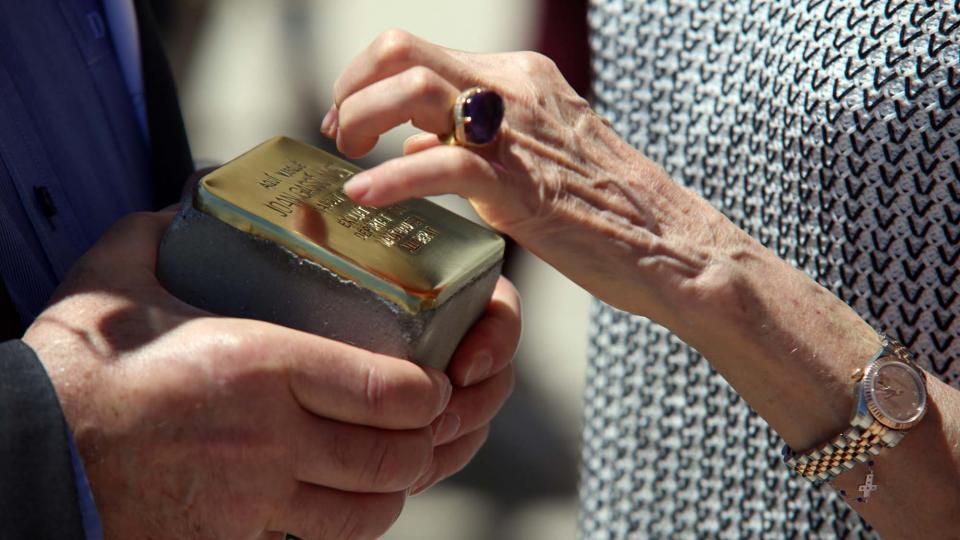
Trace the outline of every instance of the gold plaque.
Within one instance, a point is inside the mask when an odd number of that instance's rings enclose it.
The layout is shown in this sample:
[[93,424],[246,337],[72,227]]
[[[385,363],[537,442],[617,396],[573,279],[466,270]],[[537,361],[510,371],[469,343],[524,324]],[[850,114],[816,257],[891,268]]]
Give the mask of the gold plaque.
[[198,183],[193,201],[197,210],[209,214],[242,231],[270,240],[350,281],[384,296],[412,314],[438,306],[502,257],[505,243],[500,236],[426,200],[414,199],[388,207],[374,208],[354,204],[343,192],[342,185],[361,169],[324,151],[285,137],[276,137],[265,142],[202,178]]

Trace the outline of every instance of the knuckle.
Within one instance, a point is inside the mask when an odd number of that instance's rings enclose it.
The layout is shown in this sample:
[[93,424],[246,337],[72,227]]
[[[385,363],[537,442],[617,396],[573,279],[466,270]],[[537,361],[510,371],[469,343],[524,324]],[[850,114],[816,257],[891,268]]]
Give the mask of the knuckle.
[[372,365],[368,367],[367,372],[363,386],[363,397],[365,405],[369,413],[373,415],[378,415],[385,410],[384,403],[386,399],[387,389],[387,382],[383,373],[375,366]]
[[[455,152],[453,167],[454,167],[453,173],[460,179],[469,179],[473,180],[462,187],[467,190],[485,190],[490,188],[496,180],[496,174],[489,163],[482,157],[476,153],[461,147],[451,147],[451,150]],[[469,195],[469,192],[465,192],[464,195]]]
[[409,62],[413,55],[416,45],[416,41],[413,35],[401,29],[390,29],[381,34],[377,39],[375,44],[376,58],[381,65],[386,64],[395,64]]
[[382,188],[386,185],[391,185],[405,179],[406,171],[406,160],[397,158],[389,160],[379,166],[378,170],[382,171],[382,178],[386,179],[390,179],[390,182],[381,182],[385,185],[378,186]]
[[421,427],[430,425],[442,409],[441,399],[430,396],[412,400],[407,417],[406,425]]
[[421,66],[418,66],[408,69],[405,75],[408,81],[409,87],[414,97],[429,98],[434,98],[442,94],[442,87],[438,75],[428,68]]
[[351,438],[347,435],[334,433],[331,437],[331,456],[334,463],[339,469],[348,469],[352,466],[354,459],[354,449]]
[[391,440],[385,437],[376,437],[370,447],[364,464],[361,469],[361,481],[368,485],[393,487],[402,472],[401,462],[398,450]]
[[453,172],[464,177],[471,176],[479,171],[478,162],[478,156],[472,152],[463,148],[455,147],[450,147],[450,159]]
[[555,62],[545,55],[532,51],[525,51],[518,53],[518,59],[521,69],[531,75],[543,75],[557,70]]
[[[372,366],[367,369],[366,379],[363,385],[363,399],[367,415],[385,420],[391,423],[395,429],[417,429],[429,425],[445,404],[443,401],[447,391],[440,381],[428,386],[422,378],[411,374],[390,374],[388,380],[388,375]],[[438,378],[446,378],[442,374]]]
[[333,93],[334,103],[338,108],[342,106],[343,103],[348,96],[347,94],[348,90],[345,86],[347,84],[344,80],[344,75],[340,75],[335,81],[333,85]]
[[420,426],[429,426],[439,415],[449,403],[452,396],[453,387],[449,380],[445,374],[441,374],[431,390],[428,392],[417,391],[417,395],[423,395],[421,411]]
[[352,133],[358,124],[358,113],[355,101],[354,96],[350,96],[343,100],[341,104],[338,108],[338,130],[342,133],[347,134]]
[[381,489],[400,491],[412,485],[427,467],[432,459],[433,445],[432,432],[428,427],[415,430],[410,430],[377,437],[370,447],[360,472],[360,481],[365,485],[376,486]]
[[403,401],[408,404],[407,420],[406,425],[417,428],[429,426],[440,413],[445,405],[444,399],[445,393],[438,389],[427,391],[410,389],[412,390],[404,393],[409,397]]
[[417,169],[406,159],[394,159],[382,165],[383,178],[390,180],[381,183],[380,188],[392,193],[397,193],[408,194],[416,191],[417,187],[423,180],[422,176],[417,173]]
[[409,466],[404,472],[405,476],[402,479],[402,485],[407,488],[414,483],[429,467],[433,459],[434,448],[433,443],[433,433],[431,427],[427,427],[409,431],[404,435],[409,439],[405,442],[409,445],[411,456],[407,463]]

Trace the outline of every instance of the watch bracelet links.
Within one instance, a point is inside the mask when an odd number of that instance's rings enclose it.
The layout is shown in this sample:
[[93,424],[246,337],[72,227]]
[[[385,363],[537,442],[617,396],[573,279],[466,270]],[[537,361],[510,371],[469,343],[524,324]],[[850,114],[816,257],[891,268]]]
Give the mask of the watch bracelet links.
[[[865,463],[878,454],[882,448],[895,446],[902,437],[902,433],[891,430],[874,419],[869,425],[854,425],[832,439],[821,448],[798,454],[785,444],[782,450],[783,461],[795,472],[817,485],[830,481],[841,473],[851,469],[859,463]],[[881,349],[868,360],[868,364],[884,356],[894,356],[904,362],[916,365],[909,350],[899,342],[881,333]]]
[[827,443],[821,448],[798,454],[787,445],[783,446],[783,461],[793,470],[808,480],[818,485],[831,480],[840,474],[853,468],[858,463],[868,462],[872,457],[878,455],[881,449],[889,445],[885,437],[891,430],[877,421],[864,428],[852,426]]
[[918,369],[925,380],[926,376],[924,371],[917,366],[915,358],[908,348],[898,341],[889,337],[884,334],[880,334],[882,342],[882,351],[875,357],[878,358],[891,355],[896,357],[903,362],[911,365]]

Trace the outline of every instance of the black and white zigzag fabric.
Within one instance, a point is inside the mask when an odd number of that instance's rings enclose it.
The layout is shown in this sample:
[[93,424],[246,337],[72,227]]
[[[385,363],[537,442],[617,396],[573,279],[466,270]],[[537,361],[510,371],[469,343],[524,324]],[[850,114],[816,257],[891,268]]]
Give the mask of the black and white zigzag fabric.
[[[876,328],[886,330],[913,350],[931,374],[960,389],[960,36],[960,2],[935,0],[593,0],[590,11],[596,107],[627,140],[726,213],[733,221],[849,303]],[[657,325],[599,304],[594,306],[585,408],[580,529],[586,538],[873,538],[872,530],[829,488],[818,489],[791,475],[781,463],[779,438],[695,352]]]

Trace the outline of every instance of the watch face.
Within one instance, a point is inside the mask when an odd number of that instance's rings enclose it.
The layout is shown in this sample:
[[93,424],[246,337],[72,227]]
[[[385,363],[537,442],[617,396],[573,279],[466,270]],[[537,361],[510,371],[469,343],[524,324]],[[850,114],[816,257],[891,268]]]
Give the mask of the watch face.
[[919,419],[925,409],[926,394],[924,382],[917,372],[909,366],[900,362],[892,362],[880,366],[873,381],[873,397],[876,405],[880,412],[895,423],[904,424],[910,424]]

